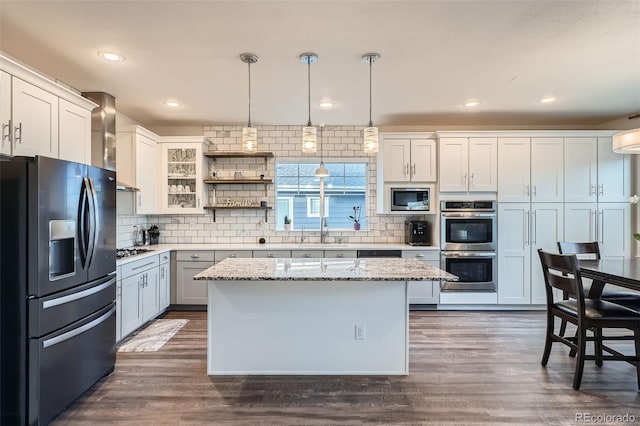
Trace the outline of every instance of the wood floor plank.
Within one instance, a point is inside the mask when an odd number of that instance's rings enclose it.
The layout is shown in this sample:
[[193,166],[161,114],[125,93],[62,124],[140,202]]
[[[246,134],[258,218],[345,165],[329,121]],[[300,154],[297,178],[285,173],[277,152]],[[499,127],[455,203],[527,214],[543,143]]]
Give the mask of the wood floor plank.
[[[164,318],[185,318],[191,321],[157,352],[118,353],[115,372],[101,381],[58,416],[53,424],[64,425],[109,424],[129,425],[220,424],[240,425],[273,424],[329,424],[356,425],[372,423],[441,425],[508,424],[575,424],[577,413],[605,414],[612,415],[630,413],[640,422],[640,395],[637,391],[635,367],[627,363],[607,361],[601,369],[592,362],[586,363],[581,391],[572,390],[574,359],[568,356],[568,348],[555,344],[547,368],[540,366],[544,336],[545,319],[543,312],[464,312],[418,311],[410,315],[410,376],[233,376],[209,377],[206,373],[206,312],[169,312]],[[634,347],[618,341],[613,346],[630,353]]]

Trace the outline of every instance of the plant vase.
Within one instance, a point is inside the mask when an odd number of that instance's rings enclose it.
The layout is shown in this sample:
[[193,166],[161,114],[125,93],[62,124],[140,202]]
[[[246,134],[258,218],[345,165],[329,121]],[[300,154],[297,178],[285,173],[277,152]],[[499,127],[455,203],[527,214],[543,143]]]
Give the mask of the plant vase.
[[353,224],[354,231],[355,230],[360,230],[360,228],[361,224],[356,222],[356,223]]
[[292,229],[292,225],[288,223],[285,223],[284,226],[284,230],[286,231],[290,231]]

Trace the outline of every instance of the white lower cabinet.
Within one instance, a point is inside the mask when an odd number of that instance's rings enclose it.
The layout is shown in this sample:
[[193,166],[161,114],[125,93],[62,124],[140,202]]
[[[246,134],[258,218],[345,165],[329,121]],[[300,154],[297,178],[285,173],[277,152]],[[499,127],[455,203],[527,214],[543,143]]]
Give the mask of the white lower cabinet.
[[146,322],[158,315],[160,311],[158,289],[159,281],[158,276],[159,256],[156,255],[128,263],[120,267],[121,279],[120,311],[121,321],[121,338],[126,336]]
[[122,337],[122,289],[121,268],[117,266],[116,281],[116,342],[120,341]]
[[159,308],[161,312],[170,306],[170,279],[171,275],[170,270],[170,256],[169,252],[158,255],[160,256],[159,277],[159,285],[158,289],[159,299]]
[[[440,296],[440,281],[410,281],[408,285],[408,295],[410,304],[438,304]],[[432,266],[439,268],[440,266],[440,250],[402,250],[402,258],[414,258],[425,262]]]
[[542,304],[546,303],[543,278],[537,249],[541,248],[547,251],[557,252],[557,241],[564,240],[564,207],[562,203],[500,203],[498,209],[498,304]]
[[[214,251],[178,251],[176,255],[176,303],[180,305],[207,305],[208,301],[207,296],[207,280],[194,280],[193,277],[197,274],[214,265]],[[251,253],[251,251],[246,252]]]
[[631,226],[631,208],[629,203],[565,203],[565,241],[577,242],[598,241],[602,258],[618,258],[631,257],[631,240],[633,233]]

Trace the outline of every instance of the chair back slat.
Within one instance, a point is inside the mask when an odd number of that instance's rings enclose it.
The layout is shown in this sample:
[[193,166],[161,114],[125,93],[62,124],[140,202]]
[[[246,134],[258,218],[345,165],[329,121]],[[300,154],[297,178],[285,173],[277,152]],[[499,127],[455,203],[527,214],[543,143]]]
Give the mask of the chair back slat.
[[543,271],[548,306],[555,304],[554,299],[553,288],[556,288],[564,292],[575,295],[578,302],[578,309],[583,315],[584,311],[584,290],[582,284],[582,280],[579,268],[578,260],[575,254],[558,254],[546,252],[540,248],[538,251]]
[[564,254],[576,254],[579,259],[589,259],[600,260],[601,256],[598,241],[592,242],[557,242],[559,253]]

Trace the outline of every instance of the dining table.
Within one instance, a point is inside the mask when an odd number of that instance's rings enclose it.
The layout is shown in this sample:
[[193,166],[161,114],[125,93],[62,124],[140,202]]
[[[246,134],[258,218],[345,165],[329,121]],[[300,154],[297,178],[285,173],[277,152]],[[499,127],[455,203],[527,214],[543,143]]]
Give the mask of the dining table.
[[640,292],[640,258],[625,258],[621,259],[580,260],[579,261],[580,272],[583,278],[593,279],[589,292],[588,297],[597,299],[601,296],[603,289],[606,284],[610,284]]

